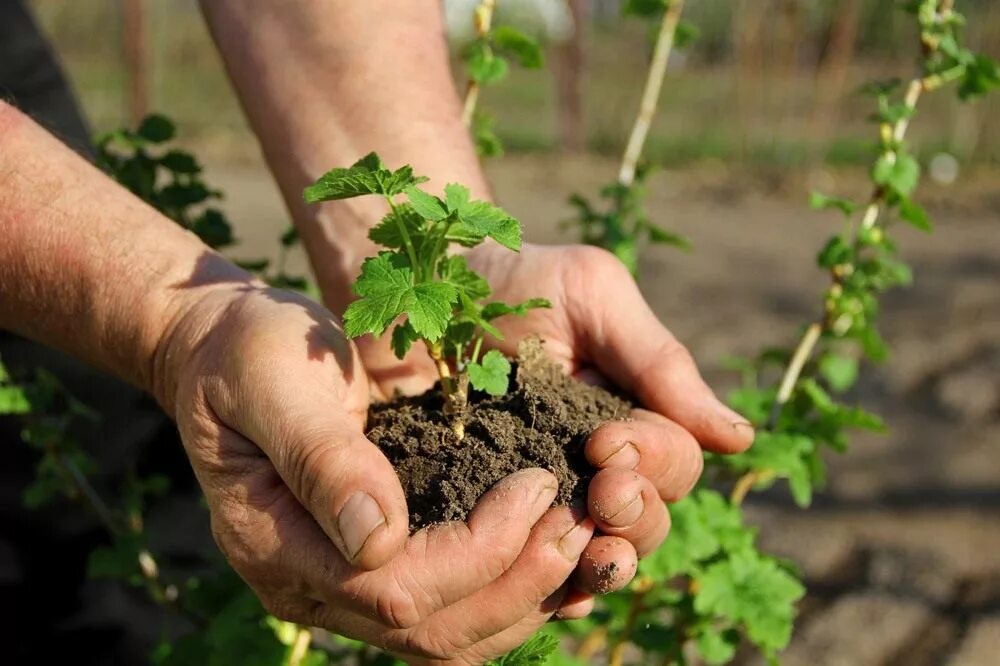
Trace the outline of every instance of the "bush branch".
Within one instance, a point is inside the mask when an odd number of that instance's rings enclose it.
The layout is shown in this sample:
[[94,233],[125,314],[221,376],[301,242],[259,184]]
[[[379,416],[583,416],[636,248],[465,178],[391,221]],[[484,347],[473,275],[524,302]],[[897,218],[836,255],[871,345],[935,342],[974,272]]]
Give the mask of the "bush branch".
[[[491,27],[492,19],[496,4],[496,0],[484,0],[475,8],[474,17],[474,28],[478,38],[483,38],[487,36]],[[465,127],[470,127],[472,122],[480,91],[480,85],[470,77],[468,82],[464,100],[462,120]]]
[[658,103],[663,80],[674,42],[676,30],[683,7],[683,0],[673,0],[665,11],[655,45],[642,96],[639,111],[632,128],[622,160],[618,180],[621,185],[628,186],[634,181],[636,166],[642,152]]

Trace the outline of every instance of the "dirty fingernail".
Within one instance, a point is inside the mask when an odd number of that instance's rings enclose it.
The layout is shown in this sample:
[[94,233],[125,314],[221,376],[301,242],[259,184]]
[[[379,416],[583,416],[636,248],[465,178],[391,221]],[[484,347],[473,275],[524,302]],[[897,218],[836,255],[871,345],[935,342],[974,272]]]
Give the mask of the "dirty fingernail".
[[344,544],[346,555],[350,561],[354,560],[374,531],[386,522],[384,514],[376,501],[366,493],[357,490],[345,503],[338,516],[338,529]]
[[602,520],[609,525],[615,527],[627,527],[637,522],[643,513],[644,505],[641,493],[612,515],[605,516],[601,516]]
[[630,469],[635,469],[639,463],[640,457],[637,447],[631,442],[625,442],[623,445],[600,462],[599,467],[616,467]]
[[557,544],[557,548],[564,557],[571,561],[577,561],[590,541],[592,537],[595,525],[592,520],[588,518],[584,518],[560,538]]

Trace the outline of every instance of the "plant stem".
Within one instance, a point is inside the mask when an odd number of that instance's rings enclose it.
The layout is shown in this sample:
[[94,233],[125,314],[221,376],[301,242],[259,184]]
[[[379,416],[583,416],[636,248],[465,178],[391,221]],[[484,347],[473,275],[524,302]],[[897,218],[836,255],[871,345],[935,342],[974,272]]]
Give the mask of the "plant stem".
[[752,470],[741,476],[737,481],[730,495],[730,503],[736,506],[741,505],[749,492],[758,481],[766,474],[767,470]]
[[440,342],[427,344],[428,352],[435,364],[441,383],[442,391],[444,395],[444,411],[451,421],[452,430],[460,441],[464,439],[465,429],[464,419],[467,402],[467,391],[466,380],[464,376],[457,377],[453,376],[447,361],[444,356],[442,344]]
[[601,650],[606,645],[607,639],[607,628],[604,626],[598,626],[585,637],[576,652],[576,658],[581,661],[585,662],[589,662],[595,654]]
[[417,262],[417,256],[408,231],[395,203],[390,195],[384,197],[388,203],[404,243],[405,248],[415,274],[419,274],[421,269]]
[[[783,376],[769,422],[772,428],[783,406],[789,400],[804,367],[823,332],[829,330],[831,322],[825,320],[821,323],[815,322],[809,326],[798,344],[795,352]],[[886,200],[887,193],[885,188],[878,186],[873,191],[865,208],[861,223],[862,229],[871,229],[877,224]],[[936,84],[934,77],[928,77],[921,73],[908,83],[904,99],[905,106],[912,111],[916,106],[924,90]],[[888,127],[888,135],[896,145],[903,141],[909,128],[911,114],[907,114]],[[941,0],[939,6],[939,15],[952,11],[953,0]],[[925,45],[926,55],[932,54],[939,48],[937,44]],[[890,153],[895,158],[895,150]]]
[[288,658],[287,666],[300,666],[307,653],[312,640],[312,635],[311,631],[308,627],[300,626]]
[[683,7],[683,0],[671,0],[669,7],[665,10],[641,99],[639,111],[633,125],[618,176],[618,182],[624,186],[630,186],[634,180],[637,163],[640,157],[657,107],[663,80],[672,48],[677,27]]
[[609,658],[609,666],[622,666],[625,649],[639,615],[644,608],[644,602],[645,594],[653,587],[653,581],[646,578],[637,581],[633,587],[630,607],[625,626],[613,646]]
[[[474,26],[477,37],[481,39],[487,36],[491,26],[493,14],[497,0],[482,0],[475,10],[474,15]],[[480,85],[474,80],[470,78],[468,82],[464,102],[462,119],[465,126],[470,127],[472,122],[480,91]]]

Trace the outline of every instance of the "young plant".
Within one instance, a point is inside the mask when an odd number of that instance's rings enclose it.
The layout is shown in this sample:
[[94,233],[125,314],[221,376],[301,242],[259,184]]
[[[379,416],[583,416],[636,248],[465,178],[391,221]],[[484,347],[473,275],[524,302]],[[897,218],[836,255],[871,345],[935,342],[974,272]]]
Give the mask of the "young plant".
[[546,299],[536,298],[512,306],[498,301],[486,302],[492,291],[487,281],[470,268],[463,254],[447,254],[450,247],[472,248],[490,239],[515,252],[521,248],[521,226],[510,214],[487,202],[471,200],[468,188],[455,183],[445,185],[443,199],[417,187],[428,179],[414,175],[410,165],[392,171],[372,152],[348,168],[333,169],[306,189],[303,196],[309,204],[375,194],[385,199],[390,211],[368,234],[371,240],[387,249],[365,260],[352,289],[358,297],[344,312],[344,331],[349,338],[370,334],[379,337],[395,322],[390,345],[401,360],[415,342],[422,342],[435,363],[445,398],[444,410],[458,439],[463,439],[469,386],[496,396],[507,392],[510,363],[498,350],[482,352],[486,335],[502,341],[502,335],[492,322],[499,317],[510,314],[522,315],[532,308],[550,307]]
[[680,20],[684,0],[630,0],[622,6],[623,14],[659,21],[654,48],[639,108],[622,159],[617,179],[601,188],[600,197],[606,201],[606,208],[592,204],[584,195],[573,194],[568,201],[576,208],[577,216],[562,225],[579,227],[580,241],[610,250],[627,266],[633,275],[637,275],[639,252],[645,243],[669,245],[688,251],[692,246],[687,238],[653,223],[646,215],[644,204],[646,193],[645,181],[651,170],[641,164],[640,159],[657,106],[671,51],[675,47],[684,48],[694,40],[697,31]]

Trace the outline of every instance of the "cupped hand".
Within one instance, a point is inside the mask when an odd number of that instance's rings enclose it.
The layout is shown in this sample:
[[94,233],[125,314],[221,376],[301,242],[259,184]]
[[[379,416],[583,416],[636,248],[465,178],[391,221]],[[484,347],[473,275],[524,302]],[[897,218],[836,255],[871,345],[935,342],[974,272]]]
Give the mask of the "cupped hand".
[[557,490],[555,478],[545,470],[527,469],[504,479],[481,498],[465,523],[447,523],[409,535],[407,508],[399,482],[389,462],[362,432],[370,396],[380,394],[330,312],[303,297],[248,282],[218,286],[187,309],[166,334],[155,359],[158,399],[177,420],[184,445],[209,504],[214,537],[230,563],[260,597],[267,609],[284,619],[325,628],[388,649],[412,661],[483,662],[523,642],[565,602],[569,579],[594,530],[594,521],[567,508],[549,509]]
[[[678,500],[690,491],[702,472],[702,450],[725,453],[744,451],[753,440],[753,426],[719,401],[701,377],[689,352],[661,323],[645,301],[625,267],[610,253],[588,246],[525,246],[518,255],[495,246],[483,246],[469,253],[469,264],[485,276],[494,288],[493,298],[512,303],[539,296],[550,299],[553,308],[530,311],[524,318],[509,316],[495,322],[506,337],[498,347],[507,354],[515,354],[517,343],[528,335],[540,335],[550,356],[571,373],[587,381],[614,384],[633,395],[644,408],[635,410],[630,421],[605,423],[595,430],[584,447],[587,459],[599,470],[588,487],[588,509],[600,532],[587,547],[574,580],[583,592],[608,592],[624,587],[635,574],[638,558],[654,551],[669,531],[669,515],[664,503]],[[364,341],[359,345],[366,368],[386,386],[414,393],[425,389],[435,372],[422,353],[411,352],[401,364],[377,341]],[[578,599],[562,613],[568,617],[588,611],[585,600]]]

